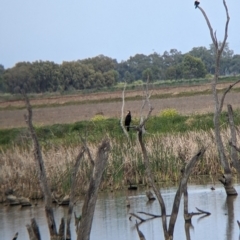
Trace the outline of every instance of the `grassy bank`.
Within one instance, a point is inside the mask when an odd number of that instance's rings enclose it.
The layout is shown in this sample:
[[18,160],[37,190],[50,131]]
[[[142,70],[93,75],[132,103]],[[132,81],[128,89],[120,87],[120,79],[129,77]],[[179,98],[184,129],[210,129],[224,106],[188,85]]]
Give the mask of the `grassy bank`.
[[[57,125],[45,127],[36,127],[36,131],[41,144],[48,177],[51,187],[61,194],[68,193],[71,182],[70,174],[76,157],[81,146],[80,135],[87,139],[88,144],[94,157],[100,141],[105,137],[109,137],[111,144],[111,150],[107,167],[104,174],[104,178],[101,189],[111,188],[112,190],[126,187],[127,180],[139,184],[146,184],[145,169],[143,164],[141,151],[134,130],[130,130],[130,138],[132,142],[128,143],[124,135],[117,119],[105,119],[101,115],[89,121],[78,122],[73,124]],[[147,123],[146,127],[148,132],[144,137],[148,151],[152,170],[154,174],[155,181],[160,184],[164,182],[174,182],[178,180],[181,168],[198,150],[202,145],[207,146],[207,150],[202,160],[195,168],[193,172],[193,176],[217,174],[221,172],[221,168],[218,162],[218,158],[214,141],[212,118],[212,114],[202,115],[182,116],[173,111],[169,110],[159,116],[151,117]],[[34,162],[31,142],[28,133],[27,129],[0,130],[0,144],[1,148],[0,155],[0,186],[1,184],[0,196],[3,196],[4,191],[9,188],[15,189],[19,194],[28,197],[34,198],[42,196],[39,190],[37,175]],[[85,157],[81,164],[77,179],[79,188],[78,194],[84,193],[88,182],[91,169],[90,161]],[[224,143],[228,150],[229,131],[226,122],[226,113],[223,113],[221,121]],[[240,114],[236,111],[235,116],[236,123],[240,125]],[[132,124],[137,124],[139,119],[134,119]]]
[[[49,126],[35,126],[37,135],[40,141],[43,145],[54,144],[62,144],[64,145],[79,144],[80,136],[86,138],[88,142],[93,143],[99,142],[105,134],[111,138],[119,140],[125,138],[121,130],[119,119],[109,118],[100,115],[95,117],[90,121],[82,121],[71,124],[57,124]],[[213,114],[208,114],[185,116],[178,114],[177,112],[171,113],[171,109],[165,111],[165,115],[154,116],[150,118],[146,125],[146,128],[149,134],[147,134],[147,138],[151,137],[154,133],[164,134],[169,133],[182,133],[190,131],[200,131],[198,130],[208,131],[213,128]],[[0,147],[6,148],[12,145],[17,145],[24,146],[30,141],[27,128],[15,128],[13,129],[0,129]],[[222,113],[221,122],[223,128],[226,128],[227,123],[226,113]],[[236,110],[234,118],[235,117],[236,124],[240,124],[240,112]],[[133,119],[132,125],[138,125],[140,119]],[[129,133],[133,139],[136,138],[134,130]]]

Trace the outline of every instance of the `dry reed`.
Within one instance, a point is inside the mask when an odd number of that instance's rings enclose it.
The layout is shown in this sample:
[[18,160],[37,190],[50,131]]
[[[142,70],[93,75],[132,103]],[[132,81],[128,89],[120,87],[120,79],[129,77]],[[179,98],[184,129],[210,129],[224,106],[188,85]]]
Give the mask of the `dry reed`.
[[[201,131],[192,132],[161,135],[155,134],[151,136],[147,136],[145,140],[150,159],[151,167],[157,182],[170,181],[177,181],[179,178],[180,171],[184,164],[199,150],[201,146],[206,146],[207,150],[201,162],[193,169],[193,176],[206,175],[213,175],[220,174],[222,170],[218,159],[218,155],[215,144],[213,131],[206,132]],[[17,195],[32,198],[42,198],[39,186],[32,149],[28,146],[24,148],[16,146],[13,148],[0,151],[0,183],[1,187],[0,192],[0,201],[4,201],[4,192],[9,189],[13,189]],[[118,140],[111,138],[111,144],[112,148],[109,157],[108,165],[105,171],[101,189],[111,188],[112,190],[122,188],[127,184],[128,180],[133,183],[145,183],[145,170],[139,145],[137,140],[132,140],[131,144],[127,143],[122,140]],[[68,194],[71,184],[71,170],[79,150],[81,146],[56,146],[53,145],[42,148],[43,157],[45,164],[48,178],[52,191],[56,191],[60,195]],[[82,162],[77,176],[78,188],[77,194],[80,195],[86,191],[92,166],[86,155]],[[222,133],[225,146],[227,150],[227,156],[230,160],[230,149],[227,142],[230,138],[229,130],[224,130]],[[97,144],[91,144],[89,147],[94,158],[97,147]]]

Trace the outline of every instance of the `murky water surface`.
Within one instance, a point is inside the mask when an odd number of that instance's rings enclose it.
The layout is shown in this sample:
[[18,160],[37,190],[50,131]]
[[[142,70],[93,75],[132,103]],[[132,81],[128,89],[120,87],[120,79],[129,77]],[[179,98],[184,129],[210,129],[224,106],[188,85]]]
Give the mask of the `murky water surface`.
[[[189,199],[189,212],[196,212],[196,207],[211,212],[211,216],[203,218],[199,215],[192,218],[192,225],[190,228],[190,240],[234,240],[239,239],[239,228],[236,221],[240,219],[240,201],[239,197],[226,197],[225,191],[221,185],[215,185],[215,191],[210,190],[212,185],[206,185],[189,185],[188,189]],[[147,203],[144,189],[131,192],[122,191],[115,193],[100,193],[97,203],[92,227],[91,240],[97,240],[101,239],[108,240],[139,240],[134,224],[135,220],[132,216],[132,221],[129,220],[129,213],[136,213],[140,211],[161,215],[158,202]],[[0,240],[11,240],[16,232],[19,232],[18,240],[25,240],[29,239],[25,225],[30,223],[30,219],[34,217],[39,225],[42,237],[42,239],[49,239],[48,229],[46,223],[44,208],[42,202],[37,205],[29,208],[11,207],[6,207],[0,204]],[[140,225],[140,229],[144,234],[147,240],[152,240],[163,239],[162,223],[160,218],[148,221]],[[185,226],[183,216],[183,198],[182,200],[179,215],[175,226],[174,237],[175,240],[187,239],[186,237]],[[161,190],[166,205],[167,211],[170,214],[175,194],[176,188],[173,187],[169,188],[165,188]],[[59,227],[60,218],[67,215],[67,207],[55,207],[55,215]],[[79,216],[82,206],[82,201],[73,209]],[[129,210],[126,206],[126,195],[130,197],[131,206]],[[74,223],[74,219],[72,219],[72,234],[74,240],[76,238]],[[239,194],[240,186],[235,186]],[[143,219],[149,216],[141,215]]]

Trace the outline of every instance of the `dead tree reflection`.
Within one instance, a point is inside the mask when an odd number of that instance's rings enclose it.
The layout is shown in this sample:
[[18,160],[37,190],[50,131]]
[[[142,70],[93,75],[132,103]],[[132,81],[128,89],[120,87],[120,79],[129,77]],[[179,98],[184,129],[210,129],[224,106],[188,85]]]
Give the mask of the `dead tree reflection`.
[[191,240],[190,231],[190,229],[192,229],[195,227],[192,224],[192,217],[195,216],[202,215],[199,219],[199,220],[205,218],[205,217],[210,215],[211,213],[204,211],[196,207],[196,208],[198,212],[193,212],[189,213],[188,208],[188,193],[187,189],[185,189],[184,194],[184,210],[185,228],[186,238],[187,240]]

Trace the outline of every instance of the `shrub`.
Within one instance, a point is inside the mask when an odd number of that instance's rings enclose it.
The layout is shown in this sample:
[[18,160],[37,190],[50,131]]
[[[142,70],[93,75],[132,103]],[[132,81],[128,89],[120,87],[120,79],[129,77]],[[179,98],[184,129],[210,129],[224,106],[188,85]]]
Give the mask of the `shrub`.
[[97,121],[101,121],[106,120],[106,117],[103,115],[102,115],[98,114],[100,115],[95,115],[91,120],[95,122]]
[[170,108],[166,109],[165,109],[160,112],[159,116],[162,117],[169,118],[173,118],[177,116],[179,116],[179,114],[176,109]]

